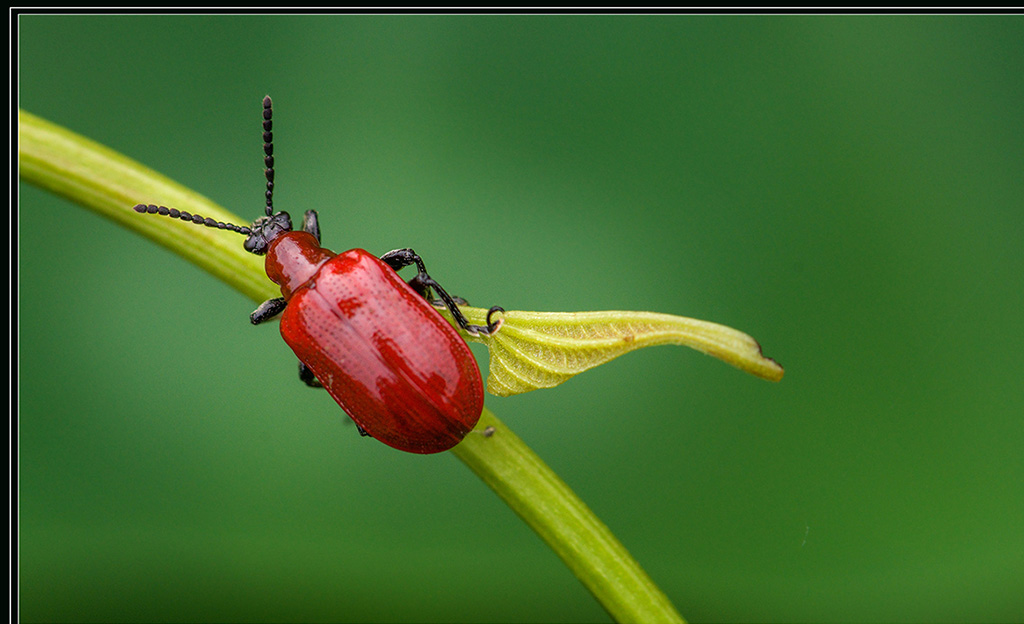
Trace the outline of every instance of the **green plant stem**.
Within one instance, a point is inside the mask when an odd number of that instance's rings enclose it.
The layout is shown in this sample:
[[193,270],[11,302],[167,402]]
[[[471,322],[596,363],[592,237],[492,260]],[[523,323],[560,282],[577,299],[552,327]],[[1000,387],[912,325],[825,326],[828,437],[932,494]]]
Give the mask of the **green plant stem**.
[[[72,200],[150,238],[190,260],[258,302],[279,295],[275,286],[265,276],[262,259],[245,252],[237,239],[210,228],[183,227],[171,219],[142,218],[131,209],[137,203],[158,203],[225,222],[244,223],[239,218],[198,194],[124,156],[61,127],[19,110],[19,164],[20,178]],[[556,552],[616,621],[623,622],[683,622],[681,616],[611,532],[556,474],[492,413],[486,408],[475,431],[451,451],[486,483]]]
[[681,618],[667,598],[653,582],[616,537],[572,491],[528,446],[486,408],[477,429],[451,451],[464,462],[514,510],[557,554],[618,622],[682,622]]

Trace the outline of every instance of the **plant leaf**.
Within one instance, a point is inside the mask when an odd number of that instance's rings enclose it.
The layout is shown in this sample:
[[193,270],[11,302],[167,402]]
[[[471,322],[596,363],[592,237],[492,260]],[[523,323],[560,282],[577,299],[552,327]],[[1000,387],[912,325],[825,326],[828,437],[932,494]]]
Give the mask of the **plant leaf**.
[[[724,325],[678,316],[647,312],[615,311],[556,313],[510,311],[504,314],[501,329],[491,336],[473,336],[463,333],[467,340],[485,344],[490,350],[490,372],[487,384],[489,392],[498,396],[509,396],[537,389],[555,387],[575,375],[639,348],[669,344],[691,347],[766,380],[779,381],[785,372],[778,363],[762,354],[760,345],[749,335]],[[487,309],[460,307],[470,323],[484,325]]]

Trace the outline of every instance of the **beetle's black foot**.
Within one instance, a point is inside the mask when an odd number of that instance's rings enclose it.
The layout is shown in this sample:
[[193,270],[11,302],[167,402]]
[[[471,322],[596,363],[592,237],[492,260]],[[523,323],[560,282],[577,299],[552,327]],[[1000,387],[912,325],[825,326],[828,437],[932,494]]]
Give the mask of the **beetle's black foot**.
[[310,387],[317,388],[321,388],[323,387],[322,383],[318,380],[310,369],[303,362],[299,361],[298,365],[299,369],[299,376],[300,380]]
[[487,325],[485,326],[467,324],[464,329],[468,333],[473,336],[483,335],[488,336],[495,334],[503,324],[504,320],[503,317],[493,321],[493,315],[497,312],[504,312],[503,308],[499,306],[494,306],[489,309],[486,319]]

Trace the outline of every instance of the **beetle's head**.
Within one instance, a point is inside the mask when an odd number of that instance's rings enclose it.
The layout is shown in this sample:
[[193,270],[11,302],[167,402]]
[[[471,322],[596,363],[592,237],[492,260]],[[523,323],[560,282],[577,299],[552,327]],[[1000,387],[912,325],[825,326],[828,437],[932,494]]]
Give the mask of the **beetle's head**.
[[289,213],[280,211],[270,216],[258,217],[249,228],[250,232],[244,243],[245,250],[258,255],[265,255],[270,244],[283,233],[292,231],[292,224]]

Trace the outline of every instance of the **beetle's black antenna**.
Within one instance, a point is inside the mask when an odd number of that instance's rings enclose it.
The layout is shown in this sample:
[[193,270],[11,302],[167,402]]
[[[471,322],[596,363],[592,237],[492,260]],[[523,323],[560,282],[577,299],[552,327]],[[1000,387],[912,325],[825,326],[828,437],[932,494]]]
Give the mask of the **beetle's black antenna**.
[[150,204],[136,204],[133,209],[137,212],[145,214],[157,214],[187,221],[200,225],[237,232],[241,234],[248,235],[252,233],[251,228],[217,221],[211,218],[207,218],[172,208]]
[[272,100],[268,94],[263,100],[263,148],[265,155],[264,161],[265,167],[265,176],[267,181],[266,190],[266,216],[272,216],[273,212],[274,165],[273,151],[272,114]]

